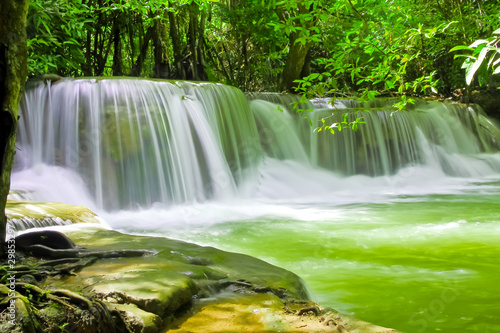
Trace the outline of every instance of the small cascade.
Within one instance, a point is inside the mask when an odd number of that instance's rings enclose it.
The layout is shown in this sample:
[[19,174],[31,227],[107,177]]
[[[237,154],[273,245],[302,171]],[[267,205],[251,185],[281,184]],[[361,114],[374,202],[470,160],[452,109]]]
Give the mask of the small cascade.
[[26,216],[16,218],[8,218],[9,225],[14,231],[18,232],[30,229],[37,228],[42,228],[46,227],[59,226],[70,225],[75,224],[70,220],[64,220],[58,217],[34,218]]
[[[332,103],[324,98],[304,103],[296,96],[287,94],[253,93],[245,95],[238,89],[220,84],[158,81],[135,79],[64,79],[53,85],[41,83],[27,89],[21,107],[18,140],[17,170],[13,175],[13,188],[43,193],[37,200],[61,201],[109,210],[197,203],[252,196],[258,193],[270,193],[267,197],[279,198],[278,188],[291,188],[300,180],[300,188],[318,192],[334,191],[331,185],[321,184],[329,173],[335,183],[355,175],[392,177],[405,168],[425,167],[436,171],[436,175],[456,177],[481,177],[500,173],[499,145],[500,131],[481,111],[469,106],[421,100],[408,111],[394,112],[391,106],[394,101],[381,99],[368,103],[338,99]],[[345,112],[350,121],[358,117],[365,121],[357,131],[346,129],[334,135],[326,131],[319,133],[312,130],[325,118],[325,123],[340,122]],[[296,107],[304,111],[298,113]]]
[[[393,175],[403,168],[419,165],[428,165],[442,170],[444,174],[457,177],[476,177],[500,172],[499,156],[487,153],[496,152],[500,147],[500,133],[497,126],[485,116],[480,108],[452,103],[420,100],[407,111],[394,112],[392,99],[378,99],[364,104],[353,99],[335,99],[332,104],[331,99],[317,99],[312,101],[313,106],[301,104],[299,108],[306,109],[314,108],[314,112],[303,112],[302,117],[295,112],[291,114],[295,120],[302,145],[291,144],[301,150],[303,145],[311,165],[327,169],[348,176],[359,174],[374,176]],[[304,116],[311,120],[313,128],[322,124],[322,119],[329,124],[343,121],[343,113],[347,113],[349,122],[361,117],[366,123],[359,126],[357,132],[346,127],[340,134],[336,128],[337,135],[332,135],[327,131],[320,133],[312,131]],[[291,94],[251,94],[252,101],[259,98],[281,105],[289,112],[300,100]]]
[[261,146],[268,156],[274,158],[281,160],[294,160],[307,165],[309,160],[298,133],[297,123],[287,109],[277,104],[257,99],[250,102],[250,108],[253,113],[256,120]]
[[108,225],[98,216],[87,207],[79,206],[75,206],[63,203],[53,202],[22,201],[26,198],[31,200],[32,196],[28,193],[14,193],[9,194],[9,200],[5,211],[9,225],[14,231],[18,232],[33,228],[40,228],[54,226],[63,226],[83,223],[97,225],[102,228],[108,228]]

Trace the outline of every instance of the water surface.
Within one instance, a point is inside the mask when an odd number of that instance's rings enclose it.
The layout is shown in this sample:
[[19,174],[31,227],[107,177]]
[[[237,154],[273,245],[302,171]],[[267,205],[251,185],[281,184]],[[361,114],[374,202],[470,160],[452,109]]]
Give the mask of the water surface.
[[[349,203],[285,203],[266,200],[185,206],[167,210],[157,208],[135,213],[125,212],[111,215],[106,218],[114,227],[127,232],[166,236],[254,256],[297,273],[305,280],[315,301],[367,321],[408,332],[500,332],[500,266],[498,262],[500,255],[500,189],[497,182],[490,181],[476,182],[453,179],[446,180],[455,184],[454,188],[447,187],[448,193],[424,194],[358,193],[365,202],[356,202],[353,192]],[[347,200],[344,195],[338,201]]]

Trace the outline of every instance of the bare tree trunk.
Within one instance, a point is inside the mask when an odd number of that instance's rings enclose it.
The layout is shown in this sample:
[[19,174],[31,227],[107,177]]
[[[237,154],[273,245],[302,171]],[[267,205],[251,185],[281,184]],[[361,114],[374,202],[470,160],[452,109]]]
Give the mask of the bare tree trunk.
[[170,66],[168,56],[168,38],[166,24],[159,19],[155,19],[154,26],[155,24],[155,33],[153,39],[154,53],[155,63],[154,72],[153,76],[157,78],[169,78]]
[[27,74],[27,52],[26,29],[26,20],[29,2],[28,0],[0,0],[0,254],[3,254],[4,249],[6,222],[5,210],[6,200],[10,186],[10,175],[12,168],[15,151],[15,138],[18,114],[18,108],[24,85]]
[[[94,62],[93,67],[93,71],[94,75],[99,75],[100,68],[103,61],[103,56],[101,46],[103,38],[104,40],[104,35],[102,27],[104,26],[104,22],[103,15],[104,15],[99,9],[98,12],[97,19],[94,23],[95,29],[94,41],[93,58]],[[103,0],[98,0],[96,5],[98,9],[103,7]]]
[[87,30],[87,36],[85,48],[86,49],[85,56],[85,62],[86,63],[82,64],[82,69],[85,75],[87,76],[91,76],[93,75],[92,64],[92,55],[91,36],[91,32]]
[[[85,50],[85,62],[81,64],[82,72],[83,72],[85,76],[91,76],[93,75],[92,64],[92,42],[91,37],[92,39],[92,34],[90,29],[87,29],[86,33]],[[92,0],[87,1],[87,5],[91,10],[93,7]],[[89,12],[86,18],[90,19],[91,18],[91,14]]]
[[142,72],[142,68],[147,55],[147,52],[149,47],[149,43],[153,36],[154,32],[154,26],[150,26],[147,30],[141,46],[140,48],[140,52],[136,60],[136,61],[133,65],[131,71],[130,76],[136,76],[136,77],[140,76]]
[[[282,91],[293,91],[297,84],[294,81],[301,78],[301,73],[303,72],[308,53],[313,44],[313,41],[307,40],[304,44],[296,42],[300,34],[299,32],[294,32],[289,35],[290,44],[289,51],[282,74],[279,78],[278,89]],[[306,14],[310,13],[310,9],[301,4],[298,7],[299,14]],[[315,23],[315,19],[305,22],[303,29],[309,30]],[[277,12],[278,16],[283,16],[282,13]]]
[[189,57],[190,61],[191,75],[191,79],[195,80],[199,80],[198,71],[198,57],[196,44],[197,36],[197,23],[198,9],[196,5],[191,5],[189,9],[189,29],[188,40],[190,56]]
[[173,50],[174,58],[174,73],[172,78],[179,79],[185,79],[186,77],[182,64],[182,58],[181,45],[179,35],[178,28],[174,13],[169,11],[168,13],[169,27],[169,32]]
[[246,34],[242,36],[242,51],[244,62],[244,71],[243,69],[244,77],[244,81],[243,86],[245,91],[249,91],[249,84],[251,83],[252,79],[252,70],[251,70],[249,61],[248,56],[248,47],[247,42],[249,38],[250,37]]
[[114,19],[113,28],[113,43],[114,47],[113,60],[112,68],[114,76],[119,76],[123,75],[122,64],[122,59],[121,61],[122,54],[121,31],[120,27],[121,23],[121,15],[119,15]]
[[207,17],[207,13],[204,9],[201,13],[199,29],[198,30],[197,50],[198,58],[198,76],[200,80],[208,80],[208,76],[205,69],[205,51],[204,53],[205,47],[205,26]]

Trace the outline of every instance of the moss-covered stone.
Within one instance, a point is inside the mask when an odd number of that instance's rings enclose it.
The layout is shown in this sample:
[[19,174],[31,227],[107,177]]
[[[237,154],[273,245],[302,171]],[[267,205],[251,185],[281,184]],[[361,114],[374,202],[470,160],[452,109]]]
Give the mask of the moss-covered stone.
[[37,202],[29,201],[7,200],[7,204],[5,210],[6,215],[10,225],[17,230],[22,230],[37,227],[42,227],[56,225],[67,225],[77,223],[90,223],[106,226],[104,221],[87,207],[70,205],[68,204],[53,202]]
[[[273,294],[266,293],[264,294],[240,295],[226,295],[215,302],[208,303],[202,301],[195,305],[196,310],[190,316],[171,325],[172,329],[163,331],[175,333],[234,332],[303,332],[326,333],[350,332],[369,333],[390,333],[396,331],[357,320],[349,316],[342,315],[332,309],[324,308],[314,302],[306,301],[286,301]],[[306,309],[314,309],[309,311]]]
[[[302,280],[295,274],[255,258],[246,255],[226,252],[210,247],[204,247],[193,244],[161,237],[150,237],[129,235],[110,230],[101,230],[93,228],[88,228],[75,231],[69,231],[65,234],[78,245],[86,247],[90,251],[110,251],[128,249],[145,249],[157,251],[157,256],[142,258],[142,263],[152,262],[163,267],[164,270],[170,270],[178,272],[195,280],[214,280],[234,281],[243,280],[254,286],[264,286],[276,291],[286,290],[289,297],[301,299],[308,297]],[[119,258],[121,264],[128,265],[127,258]],[[137,264],[136,259],[131,259],[133,263]]]
[[134,332],[145,333],[152,333],[159,332],[163,325],[162,319],[158,316],[152,313],[142,310],[133,304],[123,304],[109,303],[108,306],[111,310],[120,312],[125,321],[126,325],[130,330]]
[[[36,333],[40,328],[35,316],[32,310],[28,299],[18,293],[14,293],[16,294],[15,298],[10,298],[6,297],[0,300],[0,304],[5,306],[7,308],[3,312],[1,318],[5,320],[0,321],[0,332],[23,333]],[[12,319],[9,315],[12,308],[14,312]]]

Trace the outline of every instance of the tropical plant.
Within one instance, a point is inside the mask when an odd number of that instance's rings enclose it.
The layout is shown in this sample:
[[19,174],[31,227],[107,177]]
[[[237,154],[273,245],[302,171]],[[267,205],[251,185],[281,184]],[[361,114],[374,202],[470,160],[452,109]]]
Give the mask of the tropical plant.
[[462,45],[457,46],[451,49],[450,52],[461,51],[468,51],[467,54],[461,54],[455,55],[455,58],[465,58],[461,68],[465,69],[465,80],[467,85],[471,86],[477,77],[477,83],[481,86],[486,85],[490,87],[493,75],[500,74],[500,29],[496,29],[490,38],[484,39],[478,39],[468,46]]

